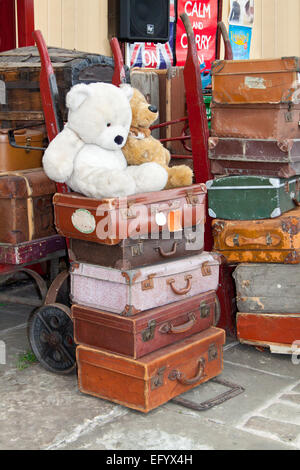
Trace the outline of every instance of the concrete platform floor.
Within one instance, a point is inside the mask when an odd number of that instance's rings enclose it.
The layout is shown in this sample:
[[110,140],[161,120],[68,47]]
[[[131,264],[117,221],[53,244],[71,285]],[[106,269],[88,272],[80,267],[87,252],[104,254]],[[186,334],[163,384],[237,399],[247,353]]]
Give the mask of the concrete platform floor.
[[[300,366],[292,363],[291,356],[271,354],[268,350],[259,351],[253,347],[239,344],[232,338],[228,339],[224,352],[224,371],[220,377],[245,387],[245,392],[218,406],[206,411],[193,411],[171,401],[147,414],[140,413],[112,403],[83,394],[78,391],[76,374],[65,376],[58,376],[43,369],[39,363],[30,364],[24,370],[18,366],[18,358],[30,350],[26,332],[27,319],[32,309],[28,306],[0,304],[0,359],[5,347],[5,364],[0,364],[0,450],[40,449],[139,450],[300,450]],[[224,386],[209,382],[185,394],[187,398],[199,402],[209,399],[224,391]]]

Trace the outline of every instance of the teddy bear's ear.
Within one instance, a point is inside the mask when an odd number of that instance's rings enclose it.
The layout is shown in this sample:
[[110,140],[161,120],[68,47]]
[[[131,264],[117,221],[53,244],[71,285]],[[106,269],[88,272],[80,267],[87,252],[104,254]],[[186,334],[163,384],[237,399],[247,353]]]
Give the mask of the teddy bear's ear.
[[79,108],[79,107],[85,100],[90,94],[90,90],[87,84],[78,84],[73,86],[66,96],[66,103],[67,107],[73,111]]
[[132,87],[128,84],[122,84],[121,83],[120,88],[124,93],[128,99],[130,101],[133,96],[134,91]]

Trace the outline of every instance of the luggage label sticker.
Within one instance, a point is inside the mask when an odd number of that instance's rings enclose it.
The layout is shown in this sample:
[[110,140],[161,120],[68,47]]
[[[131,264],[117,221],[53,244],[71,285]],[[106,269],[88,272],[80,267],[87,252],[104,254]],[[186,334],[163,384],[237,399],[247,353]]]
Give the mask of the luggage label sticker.
[[76,230],[80,231],[79,232],[88,234],[93,232],[96,228],[96,222],[95,218],[91,213],[91,212],[85,209],[78,209],[73,212],[73,213],[71,217],[72,223]]

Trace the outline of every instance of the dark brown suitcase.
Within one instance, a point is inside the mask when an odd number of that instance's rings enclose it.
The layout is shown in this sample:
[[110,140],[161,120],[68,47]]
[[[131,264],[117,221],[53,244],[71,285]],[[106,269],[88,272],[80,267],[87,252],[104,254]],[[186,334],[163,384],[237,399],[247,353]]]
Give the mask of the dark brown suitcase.
[[41,168],[39,169],[27,170],[15,172],[0,173],[0,243],[6,243],[17,244],[23,242],[56,234],[54,223],[54,217],[52,199],[56,189],[55,183],[49,179]]
[[167,346],[206,329],[217,324],[219,317],[219,306],[215,291],[210,291],[199,295],[161,307],[152,309],[132,317],[125,317],[76,304],[72,306],[72,315],[74,326],[74,339],[76,344],[84,344],[88,346],[102,349],[131,357],[136,359],[161,348]]
[[225,341],[225,331],[218,328],[212,327],[204,331],[189,337],[179,342],[151,353],[137,360],[81,345],[77,347],[78,383],[80,391],[101,398],[144,412],[148,412],[175,397],[217,376],[222,372],[223,364],[223,345]]
[[209,137],[209,157],[211,164],[211,172],[215,175],[236,175],[269,176],[273,177],[288,178],[300,174],[300,139],[286,139],[279,141],[272,139],[253,139]]
[[120,269],[130,269],[157,263],[164,261],[176,259],[200,253],[203,251],[204,241],[204,224],[198,224],[198,226],[189,228],[173,233],[168,232],[159,234],[159,238],[143,239],[144,238],[134,239],[130,238],[123,240],[116,245],[100,245],[94,242],[89,242],[84,240],[70,239],[70,258],[74,261],[89,263]]
[[[44,117],[40,93],[40,57],[36,47],[30,46],[7,51],[0,53],[0,127],[4,128],[13,127],[13,128],[44,121]],[[58,107],[62,115],[63,119],[67,120],[67,112],[65,104],[65,97],[70,88],[77,83],[88,83],[100,81],[111,83],[114,70],[114,62],[111,57],[72,50],[50,47],[48,50],[55,74],[59,93],[59,102]],[[129,83],[129,70],[126,66],[126,76]]]

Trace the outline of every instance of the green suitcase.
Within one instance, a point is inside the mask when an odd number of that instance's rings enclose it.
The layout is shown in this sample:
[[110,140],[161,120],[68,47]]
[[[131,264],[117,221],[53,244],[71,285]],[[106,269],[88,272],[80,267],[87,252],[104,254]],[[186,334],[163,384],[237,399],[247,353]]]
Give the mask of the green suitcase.
[[300,176],[295,176],[287,179],[283,178],[273,178],[261,176],[233,176],[221,177],[214,180],[210,180],[206,183],[208,195],[208,212],[211,217],[232,220],[253,220],[271,218],[277,217],[286,212],[295,208],[298,203],[300,184]]

